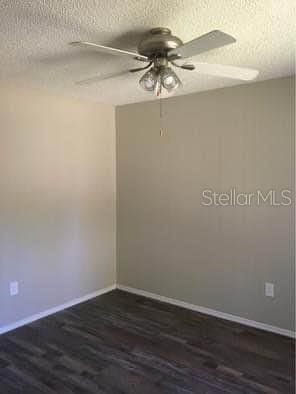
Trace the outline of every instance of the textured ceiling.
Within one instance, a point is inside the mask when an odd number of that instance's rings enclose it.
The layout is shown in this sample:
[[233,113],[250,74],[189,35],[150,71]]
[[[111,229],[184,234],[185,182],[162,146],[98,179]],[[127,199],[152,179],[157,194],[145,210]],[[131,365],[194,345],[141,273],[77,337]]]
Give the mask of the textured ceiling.
[[[236,44],[209,52],[191,59],[198,61],[236,65],[254,68],[260,71],[259,81],[294,74],[294,56],[296,31],[295,26],[295,0],[125,0],[0,0],[0,13],[1,17],[0,32],[0,79],[12,81],[72,97],[85,98],[116,105],[152,99],[152,95],[142,91],[138,85],[139,74],[122,76],[89,86],[74,85],[76,81],[96,75],[108,75],[143,64],[123,57],[95,53],[67,45],[70,41],[85,40],[126,49],[135,49],[140,36],[151,28],[159,26],[168,27],[185,42],[214,29],[220,29],[236,37]],[[180,70],[178,74],[182,78],[184,86],[177,94],[182,94],[228,86],[241,83],[221,78],[204,76],[197,73]]]

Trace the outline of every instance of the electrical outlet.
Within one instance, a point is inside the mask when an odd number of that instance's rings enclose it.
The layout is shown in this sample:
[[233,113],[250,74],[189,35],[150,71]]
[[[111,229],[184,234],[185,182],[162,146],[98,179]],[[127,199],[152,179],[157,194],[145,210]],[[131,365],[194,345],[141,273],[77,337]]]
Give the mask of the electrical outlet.
[[18,282],[16,281],[12,281],[14,282],[10,282],[10,295],[13,296],[17,295],[19,291],[18,286]]
[[274,284],[272,283],[266,282],[265,285],[265,296],[270,297],[274,297]]

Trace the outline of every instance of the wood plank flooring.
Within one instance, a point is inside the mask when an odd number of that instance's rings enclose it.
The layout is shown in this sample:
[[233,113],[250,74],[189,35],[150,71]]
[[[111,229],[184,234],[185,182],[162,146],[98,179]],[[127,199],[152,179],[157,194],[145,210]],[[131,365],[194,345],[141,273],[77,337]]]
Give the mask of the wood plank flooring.
[[4,335],[0,336],[0,394],[20,393],[24,394],[57,393],[108,393],[166,394],[215,393],[295,393],[294,372],[295,342],[291,339],[251,328],[138,296],[117,290],[43,319]]

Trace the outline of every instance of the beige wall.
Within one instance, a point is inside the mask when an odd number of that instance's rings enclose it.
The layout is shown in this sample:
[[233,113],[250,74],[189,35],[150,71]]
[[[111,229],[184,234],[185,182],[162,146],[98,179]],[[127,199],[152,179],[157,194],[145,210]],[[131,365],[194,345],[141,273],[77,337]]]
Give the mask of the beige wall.
[[[0,327],[49,308],[58,305],[115,283],[115,126],[114,111],[112,107],[54,97],[38,92],[1,85],[0,93]],[[14,297],[9,296],[9,281],[19,280],[19,295]]]
[[[119,283],[287,329],[293,329],[294,272],[293,207],[252,206],[248,207],[206,207],[201,205],[201,193],[204,188],[210,188],[219,191],[226,191],[233,187],[242,192],[274,189],[278,191],[293,188],[294,150],[293,102],[294,79],[285,78],[169,99],[163,102],[165,136],[159,137],[159,108],[157,102],[152,102],[119,107],[116,111],[117,131],[117,233],[118,279]],[[264,294],[264,282],[275,282],[275,299],[267,298]]]
[[[156,102],[124,106],[116,109],[117,132],[118,278],[119,283],[288,329],[293,329],[293,267],[294,249],[292,207],[205,207],[201,205],[201,191],[206,188],[227,192],[232,187],[244,191],[292,188],[293,178],[294,133],[293,79],[286,78],[169,99],[163,103],[165,136],[159,137],[159,108]],[[1,85],[0,100],[0,327],[115,283],[115,122],[113,107],[55,97],[36,91]],[[272,300],[264,296],[264,282],[275,282],[276,297]],[[19,296],[9,296],[9,281],[19,280]]]

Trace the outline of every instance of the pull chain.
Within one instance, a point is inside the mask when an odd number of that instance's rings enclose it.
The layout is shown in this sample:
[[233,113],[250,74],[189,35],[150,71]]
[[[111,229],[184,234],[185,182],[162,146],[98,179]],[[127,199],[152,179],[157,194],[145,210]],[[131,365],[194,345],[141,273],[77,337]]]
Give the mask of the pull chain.
[[160,127],[160,136],[161,138],[164,134],[163,125],[163,116],[162,99],[160,95],[159,100],[159,111]]

